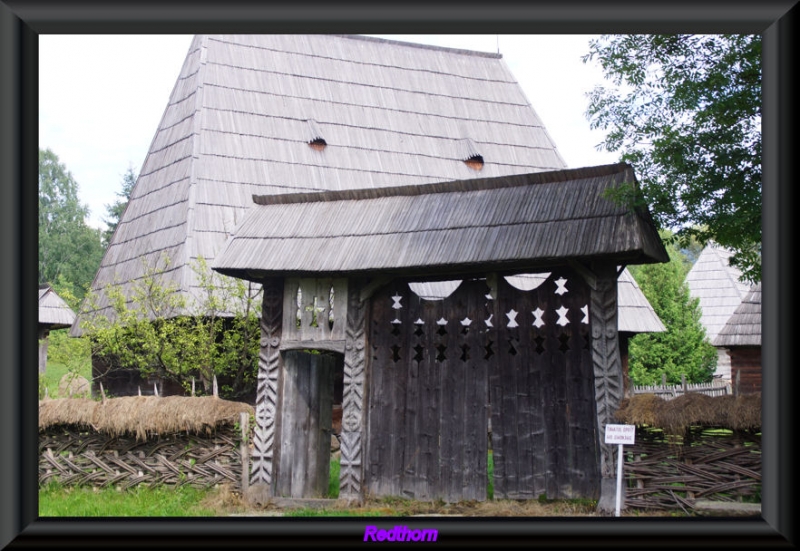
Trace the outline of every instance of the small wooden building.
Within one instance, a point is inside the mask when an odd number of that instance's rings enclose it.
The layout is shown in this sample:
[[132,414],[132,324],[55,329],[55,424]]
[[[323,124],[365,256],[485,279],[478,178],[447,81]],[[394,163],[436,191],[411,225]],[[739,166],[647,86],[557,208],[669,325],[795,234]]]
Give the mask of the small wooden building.
[[[667,254],[646,210],[630,210],[604,198],[609,187],[637,181],[630,165],[617,165],[401,187],[254,197],[256,203],[213,263],[215,271],[263,284],[262,332],[252,485],[264,485],[273,496],[307,497],[323,493],[322,473],[327,473],[332,386],[330,354],[343,356],[344,378],[341,446],[340,497],[347,499],[391,495],[451,501],[486,498],[489,406],[491,414],[495,496],[507,498],[597,498],[613,487],[615,449],[603,443],[604,426],[611,422],[624,392],[618,337],[617,280],[623,265],[667,261]],[[412,291],[412,283],[459,279],[459,286],[443,300],[427,300]],[[523,291],[509,284],[508,276],[547,273],[533,290]]]
[[731,381],[735,393],[748,393],[761,392],[761,283],[752,286],[750,290],[712,342],[716,347],[724,347],[729,350],[731,369]]
[[[714,243],[709,243],[702,251],[687,275],[686,280],[691,297],[699,299],[701,314],[700,323],[705,329],[708,340],[713,343],[717,335],[749,291],[749,285],[740,280],[741,272],[729,263],[732,252]],[[717,345],[717,364],[714,377],[731,382],[731,361],[729,348]]]
[[48,285],[41,285],[39,289],[38,310],[39,365],[39,373],[45,373],[47,360],[48,338],[51,330],[66,328],[71,327],[76,317],[74,312],[60,296]]

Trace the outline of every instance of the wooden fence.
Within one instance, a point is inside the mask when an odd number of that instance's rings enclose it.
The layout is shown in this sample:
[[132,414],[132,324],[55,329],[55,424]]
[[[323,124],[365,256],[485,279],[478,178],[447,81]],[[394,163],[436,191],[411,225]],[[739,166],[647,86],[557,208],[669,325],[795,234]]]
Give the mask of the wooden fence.
[[637,428],[635,445],[624,447],[625,458],[624,475],[627,484],[625,502],[627,507],[646,509],[681,509],[687,512],[693,509],[697,499],[727,502],[748,501],[760,501],[761,479],[761,432],[749,431],[735,431],[705,427],[690,427],[684,437],[666,436],[661,429]]
[[125,489],[141,484],[152,486],[164,485],[179,486],[187,484],[197,487],[212,487],[219,484],[229,484],[237,490],[246,490],[248,483],[247,473],[249,461],[248,434],[248,414],[243,414],[240,419],[240,426],[222,425],[211,435],[201,435],[182,432],[161,435],[142,441],[133,436],[114,437],[104,433],[72,425],[55,425],[39,432],[39,484],[44,485],[51,481],[64,485],[89,485],[99,487],[119,487]]
[[682,376],[682,384],[667,385],[664,380],[661,385],[651,385],[633,386],[633,394],[655,394],[664,399],[668,400],[687,393],[691,392],[703,394],[710,396],[720,396],[732,394],[733,390],[730,382],[716,379],[709,383],[686,383],[685,376]]

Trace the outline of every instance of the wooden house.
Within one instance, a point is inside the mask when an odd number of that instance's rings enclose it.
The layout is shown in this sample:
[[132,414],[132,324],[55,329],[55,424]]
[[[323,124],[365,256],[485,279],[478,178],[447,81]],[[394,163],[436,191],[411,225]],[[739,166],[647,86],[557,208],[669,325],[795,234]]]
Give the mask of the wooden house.
[[39,349],[39,373],[45,373],[46,369],[47,359],[48,340],[50,331],[57,329],[67,328],[71,327],[75,320],[76,316],[72,309],[68,305],[49,285],[43,285],[39,287],[38,308],[38,327]]
[[[254,196],[254,206],[214,262],[215,271],[264,285],[253,481],[277,496],[308,497],[322,492],[327,471],[333,367],[325,352],[344,357],[340,497],[353,499],[389,495],[450,501],[486,498],[487,414],[490,403],[495,496],[509,498],[598,498],[614,477],[613,447],[602,443],[605,424],[612,423],[623,392],[618,332],[617,283],[621,264],[664,262],[669,258],[646,210],[629,210],[605,198],[605,191],[624,182],[637,182],[630,165],[618,165],[378,189]],[[414,293],[409,283],[457,279],[462,283],[443,300],[427,300]],[[524,292],[508,283],[506,276],[547,272],[537,288]]]
[[[365,427],[351,400],[362,400],[364,364],[348,364],[348,344],[365,354],[361,337],[347,333],[344,315],[368,315],[361,300],[351,309],[348,300],[386,291],[372,275],[374,268],[411,278],[408,284],[446,280],[459,282],[454,294],[438,302],[445,311],[428,326],[461,312],[460,325],[489,291],[475,295],[475,289],[497,279],[497,300],[513,300],[503,277],[541,271],[552,273],[532,296],[561,289],[558,282],[583,270],[583,276],[611,295],[596,298],[616,305],[600,323],[597,345],[618,359],[616,282],[627,263],[658,260],[660,247],[648,233],[646,253],[636,247],[637,231],[617,231],[574,213],[607,208],[594,187],[583,188],[578,173],[569,171],[532,106],[499,54],[466,51],[357,36],[311,35],[197,35],[193,41],[128,203],[92,285],[100,314],[112,315],[104,287],[117,285],[127,297],[148,268],[170,258],[160,282],[175,287],[190,303],[201,291],[192,263],[201,257],[224,273],[240,273],[216,262],[224,246],[230,260],[244,243],[269,243],[303,261],[300,273],[271,262],[273,253],[259,249],[240,253],[259,262],[255,276],[243,274],[261,290],[264,273],[270,274],[262,291],[262,359],[256,403],[259,428],[253,482],[267,484],[276,495],[305,495],[316,492],[324,476],[318,466],[327,461],[314,430],[297,430],[313,422],[323,433],[330,430],[327,407],[315,406],[319,419],[301,418],[299,412],[284,413],[275,427],[277,400],[316,388],[327,388],[331,362],[341,370],[342,413],[343,496],[364,496],[360,460],[362,430],[383,431],[381,426]],[[514,444],[499,495],[527,497],[593,494],[597,488],[597,460],[602,450],[604,475],[608,475],[610,451],[597,441],[596,392],[606,420],[615,405],[618,361],[607,368],[579,368],[580,426],[550,447],[548,464],[540,457],[533,477],[533,439],[545,437],[540,426]],[[426,496],[467,497],[486,466],[486,396],[475,394],[482,421],[468,424],[471,435],[485,442],[471,451],[477,466],[465,478],[433,483],[437,474],[418,465],[408,490],[398,463],[373,462],[370,492]],[[290,244],[310,228],[345,238],[341,232],[367,219],[388,224],[387,249],[373,227],[366,246],[350,248],[346,256],[327,233],[312,243]],[[505,229],[484,224],[495,216],[530,215],[516,193],[540,191],[551,184],[581,195],[538,196],[532,208],[541,216],[543,208],[564,219],[562,227],[546,218]],[[442,342],[443,335],[435,332],[425,337],[468,358],[505,357],[522,344],[509,335],[504,342]],[[288,225],[271,218],[269,226],[295,229],[274,242],[241,233],[257,210],[275,212],[268,204],[254,206],[252,196],[275,202]],[[474,211],[446,248],[419,249],[412,239],[464,212],[467,203]],[[634,174],[615,165],[585,173],[600,187]],[[419,460],[446,462],[436,433],[428,434],[429,451],[418,453]],[[351,279],[346,264],[361,258],[372,263],[380,252],[386,264],[367,264],[355,271],[370,280]],[[573,355],[588,355],[585,324],[582,344],[542,342],[542,350],[573,346]],[[631,229],[640,217],[614,214],[606,222]],[[531,423],[543,422],[541,406],[519,406]],[[286,331],[297,328],[290,347],[273,333],[276,322]],[[589,284],[580,283],[572,294],[589,307]],[[570,457],[547,482],[543,470],[561,461],[560,453]],[[503,428],[503,442],[516,442],[506,415]],[[399,248],[414,264],[394,266]],[[316,264],[342,253],[343,266]],[[273,438],[288,438],[293,447],[273,446]],[[490,213],[474,199],[497,201]],[[287,357],[292,375],[277,379]],[[442,375],[446,384],[464,378],[454,372]],[[449,333],[451,339],[465,339],[469,329]],[[497,404],[515,401],[509,393],[495,398]],[[535,185],[537,172],[548,174],[543,186]],[[272,462],[283,474],[272,484]],[[385,203],[393,204],[391,214],[378,208]],[[402,354],[390,346],[380,354]],[[338,199],[352,192],[354,203]],[[382,448],[385,459],[397,448]],[[432,477],[427,490],[420,476]],[[548,407],[547,416],[565,411]],[[566,475],[573,464],[580,475]],[[587,369],[601,382],[591,383]],[[77,320],[72,334],[82,333]],[[487,372],[489,363],[474,366]],[[438,387],[417,392],[442,392]],[[493,319],[507,318],[508,310]]]
[[[104,289],[117,285],[128,298],[149,267],[166,266],[157,283],[176,288],[191,309],[192,299],[202,293],[193,264],[202,256],[210,265],[251,206],[251,196],[350,189],[373,189],[566,169],[566,165],[532,106],[499,54],[443,48],[358,36],[309,35],[199,35],[194,38],[130,198],[92,284],[99,310],[91,312],[114,317]],[[99,377],[106,368],[96,365],[94,377],[115,395],[135,394],[137,387],[152,388],[152,382],[139,380],[138,373],[115,370],[114,379]],[[620,325],[652,331],[660,329],[650,306],[645,309],[621,309]],[[632,289],[632,303],[648,304],[638,289]],[[80,315],[70,334],[82,335]],[[175,315],[192,315],[192,311],[175,311]]]
[[761,283],[754,285],[716,336],[712,342],[714,346],[726,348],[729,352],[732,384],[735,394],[761,392]]
[[[749,291],[750,285],[740,280],[741,271],[729,264],[731,252],[713,243],[709,243],[703,250],[686,276],[686,280],[691,298],[698,298],[701,312],[700,322],[705,329],[708,340],[713,343],[715,338]],[[717,346],[718,358],[714,376],[727,381],[731,381],[731,360],[728,348],[723,346]]]

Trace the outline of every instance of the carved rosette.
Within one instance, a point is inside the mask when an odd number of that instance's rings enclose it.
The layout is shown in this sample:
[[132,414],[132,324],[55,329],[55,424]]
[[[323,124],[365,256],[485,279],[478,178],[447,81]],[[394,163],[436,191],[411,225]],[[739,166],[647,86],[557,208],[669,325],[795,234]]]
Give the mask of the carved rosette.
[[605,478],[612,478],[616,476],[615,450],[616,446],[605,444],[604,431],[606,425],[616,423],[615,414],[623,397],[623,382],[621,360],[618,342],[617,275],[613,265],[594,270],[597,274],[596,288],[592,289],[590,313],[592,329],[592,355],[597,413],[601,476]]
[[278,395],[278,381],[280,369],[280,344],[282,328],[283,280],[268,280],[263,282],[263,300],[262,305],[260,350],[259,355],[257,397],[255,412],[256,424],[253,436],[253,449],[251,457],[252,464],[250,481],[251,485],[262,483],[270,485],[272,481],[274,442]]
[[366,304],[360,300],[360,289],[351,282],[348,294],[347,323],[345,335],[344,376],[340,470],[340,499],[360,500],[362,485],[362,439],[365,362],[365,335],[366,331],[365,320]]

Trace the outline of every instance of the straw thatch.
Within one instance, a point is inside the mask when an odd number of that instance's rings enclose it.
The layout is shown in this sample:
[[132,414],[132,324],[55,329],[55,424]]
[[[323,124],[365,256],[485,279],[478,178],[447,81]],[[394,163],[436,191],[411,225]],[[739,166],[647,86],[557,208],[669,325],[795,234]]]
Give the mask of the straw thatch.
[[232,425],[238,421],[240,412],[255,414],[251,405],[223,400],[213,397],[181,397],[131,396],[96,401],[70,398],[41,401],[39,405],[39,429],[43,430],[56,425],[80,425],[115,436],[127,434],[136,436],[137,440],[146,440],[149,435],[184,431],[199,434],[209,434],[221,425]]
[[761,426],[761,393],[738,396],[729,395],[713,397],[697,393],[688,393],[667,401],[652,394],[641,394],[623,400],[615,416],[621,422],[635,425],[661,428],[669,434],[682,435],[690,426],[701,426],[725,428],[733,430],[758,430]]
[[[500,54],[464,51],[356,36],[312,35],[197,35],[192,42],[163,115],[124,212],[93,283],[101,310],[110,314],[103,288],[117,280],[126,296],[147,265],[152,267],[165,255],[173,260],[160,283],[175,286],[188,298],[200,292],[198,280],[189,263],[202,255],[210,264],[252,204],[252,194],[274,194],[411,185],[561,169],[566,166],[538,116]],[[469,167],[463,158],[478,155],[485,160],[480,172]],[[323,150],[309,146],[319,137],[329,144]],[[74,324],[72,334],[82,333]]]
[[604,197],[608,189],[637,180],[630,164],[603,166],[475,180],[379,189],[253,197],[258,205],[252,209],[212,266],[223,274],[257,281],[266,276],[294,274],[386,273],[424,275],[435,273],[459,273],[558,265],[572,259],[600,259],[630,263],[667,262],[668,256],[646,209],[630,209]]

